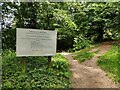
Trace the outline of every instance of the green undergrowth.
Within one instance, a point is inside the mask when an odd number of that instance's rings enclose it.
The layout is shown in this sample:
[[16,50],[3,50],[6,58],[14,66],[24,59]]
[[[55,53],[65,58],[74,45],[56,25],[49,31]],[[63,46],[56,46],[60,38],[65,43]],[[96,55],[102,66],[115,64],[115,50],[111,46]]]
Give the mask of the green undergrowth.
[[2,81],[2,58],[0,54],[0,90],[1,90],[1,86],[2,82],[1,79]]
[[98,50],[94,52],[89,52],[93,47],[89,48],[86,48],[82,50],[75,52],[74,53],[74,59],[79,61],[80,63],[90,59],[96,54],[98,53]]
[[98,65],[105,71],[107,72],[109,77],[112,78],[115,82],[119,82],[120,84],[120,44],[114,44],[110,50],[108,51],[102,56],[100,58],[98,61]]
[[[16,57],[16,55],[14,51],[8,50],[6,52],[5,50],[2,56],[2,67],[3,65],[2,74],[2,88],[5,89],[12,89],[16,90],[21,88],[22,89],[28,89],[28,90],[32,88],[32,90],[40,90],[40,88],[48,88],[53,90],[55,88],[69,88],[71,84],[70,80],[71,72],[69,70],[69,64],[68,62],[62,55],[58,54],[52,57],[52,61],[51,66],[48,70],[48,62],[47,57],[33,57],[21,58]],[[24,59],[26,60],[26,72],[24,73],[22,73],[22,71],[21,67],[23,67],[23,65],[21,65],[21,60]]]

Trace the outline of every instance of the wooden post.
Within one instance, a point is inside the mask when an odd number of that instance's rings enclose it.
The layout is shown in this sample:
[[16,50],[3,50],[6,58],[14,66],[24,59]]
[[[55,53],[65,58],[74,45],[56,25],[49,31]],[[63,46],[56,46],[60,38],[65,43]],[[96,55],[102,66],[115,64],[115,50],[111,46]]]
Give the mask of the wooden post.
[[25,74],[26,70],[26,57],[22,57],[21,64],[22,74]]
[[53,56],[48,56],[48,68],[50,68],[51,62],[51,57]]

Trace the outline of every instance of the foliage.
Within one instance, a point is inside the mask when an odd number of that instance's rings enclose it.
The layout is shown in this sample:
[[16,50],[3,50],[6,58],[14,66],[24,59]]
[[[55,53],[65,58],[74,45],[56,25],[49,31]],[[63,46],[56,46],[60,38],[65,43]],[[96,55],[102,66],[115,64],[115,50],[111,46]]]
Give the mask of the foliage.
[[109,76],[114,80],[117,82],[120,82],[120,71],[119,73],[120,67],[120,62],[119,58],[120,54],[119,50],[120,44],[117,44],[113,45],[111,49],[102,56],[100,58],[98,61],[98,65],[109,74],[107,75]]
[[114,31],[112,30],[106,30],[104,35],[103,36],[104,39],[107,40],[112,40],[110,39],[115,40],[119,40],[120,36],[119,38],[119,32],[115,30]]
[[54,24],[55,28],[55,29],[58,33],[58,48],[61,49],[67,49],[71,47],[72,47],[73,43],[73,41],[75,34],[75,30],[76,26],[74,22],[72,22],[72,19],[71,21],[70,16],[68,16],[66,11],[62,10],[55,10],[54,15],[55,20],[56,20]]
[[[3,32],[2,33],[2,45],[3,49],[11,49],[15,50],[16,49],[15,44],[16,46],[16,30],[14,29],[10,29],[8,30],[7,30]],[[13,43],[13,41],[14,41],[14,42]],[[12,42],[12,43],[11,44],[11,42]]]
[[91,52],[88,51],[92,48],[85,48],[85,49],[78,51],[73,54],[75,54],[74,59],[78,60],[80,63],[90,59],[99,51]]
[[46,57],[28,57],[26,60],[26,73],[21,73],[21,60],[24,58],[17,58],[15,52],[11,50],[7,50],[6,52],[5,50],[2,56],[3,58],[3,65],[2,82],[2,88],[5,89],[19,89],[21,88],[26,89],[30,89],[35,88],[33,89],[44,88],[69,88],[70,86],[70,81],[69,79],[71,74],[69,70],[69,64],[66,60],[62,55],[58,54],[52,58],[51,68],[49,70],[47,67],[48,62]]
[[75,38],[74,39],[74,45],[72,46],[74,46],[73,50],[75,51],[86,48],[86,47],[90,47],[90,42],[91,44],[90,40],[89,40],[82,35],[80,35]]
[[[3,23],[2,25],[3,37],[2,35],[3,43],[3,49],[7,49],[11,48],[15,50],[15,39],[16,41],[15,32],[16,28],[31,28],[43,30],[55,30],[58,32],[58,36],[57,41],[58,39],[58,45],[57,49],[68,49],[73,48],[76,50],[89,46],[90,43],[103,41],[104,40],[117,40],[120,38],[118,33],[119,29],[120,19],[120,2],[113,2],[115,3],[107,2],[97,2],[77,3],[70,3],[66,2],[56,3],[57,2],[52,3],[48,1],[46,1],[41,3],[31,2],[22,2],[18,3],[16,2],[10,3],[12,2],[7,2],[2,4],[2,12],[0,12],[2,16]],[[10,23],[5,22],[6,18],[11,19]],[[9,42],[13,42],[13,45],[10,43]],[[12,36],[11,33],[15,33]],[[79,41],[78,39],[82,40],[83,41]],[[79,38],[84,38],[82,39]]]

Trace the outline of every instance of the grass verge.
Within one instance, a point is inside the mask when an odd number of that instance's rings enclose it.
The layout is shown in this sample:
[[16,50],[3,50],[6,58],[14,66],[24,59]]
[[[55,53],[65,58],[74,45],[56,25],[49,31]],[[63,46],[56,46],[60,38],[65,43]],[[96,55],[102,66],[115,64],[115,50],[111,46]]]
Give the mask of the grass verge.
[[82,50],[78,51],[74,53],[75,57],[74,55],[74,59],[79,61],[80,63],[90,59],[96,54],[97,54],[98,50],[94,52],[89,52],[93,47],[89,48],[86,48]]
[[100,58],[97,63],[98,63],[98,64],[103,70],[107,72],[109,77],[113,79],[115,82],[119,82],[120,84],[120,44],[114,44],[110,50],[100,57]]
[[22,89],[31,89],[31,88],[36,90],[40,88],[52,88],[52,90],[55,88],[69,88],[70,86],[70,76],[71,74],[69,70],[69,64],[65,58],[62,55],[58,54],[52,57],[52,60],[51,67],[49,70],[47,67],[48,64],[47,57],[27,57],[26,60],[26,73],[22,73],[22,69],[20,68],[24,65],[21,64],[21,60],[24,58],[16,57],[16,56],[15,52],[10,50],[6,50],[8,51],[4,51],[4,53],[2,55],[3,62],[2,63],[3,68],[2,77],[2,88],[5,89],[14,89],[16,90],[21,88]]

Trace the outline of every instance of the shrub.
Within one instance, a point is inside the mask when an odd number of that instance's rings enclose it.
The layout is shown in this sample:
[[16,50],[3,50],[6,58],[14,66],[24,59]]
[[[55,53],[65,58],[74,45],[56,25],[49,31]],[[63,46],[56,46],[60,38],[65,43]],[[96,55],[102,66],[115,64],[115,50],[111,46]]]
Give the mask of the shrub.
[[69,81],[70,75],[69,68],[69,64],[63,56],[59,54],[53,57],[52,60],[51,64],[51,68],[48,69],[48,64],[47,57],[27,57],[26,62],[26,73],[22,73],[21,64],[21,60],[24,58],[16,57],[15,51],[6,50],[8,51],[4,51],[2,57],[3,55],[3,65],[2,84],[2,88],[5,89],[32,89],[32,88],[36,90],[36,89],[43,88],[69,88],[70,86],[70,79]]
[[82,35],[80,35],[75,38],[74,39],[74,45],[72,46],[74,46],[73,50],[76,51],[82,49],[83,49],[90,46],[91,43],[89,39],[88,41],[87,38]]

